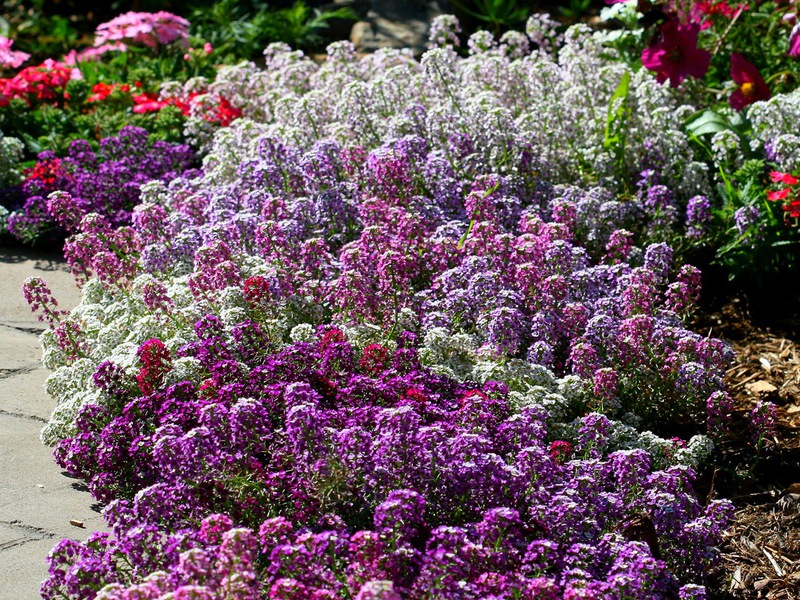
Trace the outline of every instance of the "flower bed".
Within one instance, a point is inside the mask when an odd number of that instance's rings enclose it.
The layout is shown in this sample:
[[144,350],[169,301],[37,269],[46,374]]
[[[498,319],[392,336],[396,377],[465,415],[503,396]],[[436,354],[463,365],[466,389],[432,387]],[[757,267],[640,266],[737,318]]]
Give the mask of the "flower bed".
[[[663,54],[672,34],[685,46],[696,46],[700,27],[663,24],[662,37],[641,55],[646,69],[635,71],[584,27],[560,32],[545,18],[530,20],[528,34],[472,35],[467,58],[450,48],[457,23],[438,20],[432,38],[442,43],[418,61],[405,52],[385,51],[360,59],[346,42],[334,44],[321,67],[282,44],[268,47],[266,71],[249,64],[223,68],[209,89],[234,105],[243,117],[212,134],[199,126],[194,137],[204,155],[202,171],[185,171],[187,150],[166,146],[162,178],[144,184],[141,163],[122,160],[141,203],[72,188],[55,157],[46,155],[27,181],[60,189],[39,203],[70,232],[64,254],[83,291],[83,302],[69,314],[59,311],[43,280],[26,281],[25,296],[50,327],[42,336],[48,391],[59,403],[43,433],[61,467],[87,482],[113,530],[82,543],[62,541],[51,555],[45,598],[702,598],[732,506],[727,500],[697,499],[693,483],[729,430],[733,408],[722,379],[733,356],[726,343],[688,328],[700,294],[700,273],[685,258],[704,245],[724,254],[766,248],[758,228],[768,222],[773,238],[791,237],[768,203],[759,212],[754,199],[793,204],[796,181],[783,154],[789,133],[759,116],[793,107],[793,96],[752,102],[751,160],[744,159],[730,129],[715,130],[709,150],[682,94],[658,83],[700,75],[698,65],[667,72]],[[756,448],[774,425],[773,406],[757,405],[748,426]],[[733,109],[759,81],[736,57],[738,93]],[[191,85],[170,84],[159,103],[191,93]],[[127,129],[119,138],[143,140],[146,132]],[[712,59],[698,49],[693,60],[707,67]]]

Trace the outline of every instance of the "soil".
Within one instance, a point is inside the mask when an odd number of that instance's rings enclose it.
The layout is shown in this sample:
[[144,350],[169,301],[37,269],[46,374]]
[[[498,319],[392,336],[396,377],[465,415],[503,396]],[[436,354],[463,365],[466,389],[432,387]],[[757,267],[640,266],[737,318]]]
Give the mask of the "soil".
[[749,412],[759,400],[774,402],[778,408],[778,422],[774,436],[764,441],[761,448],[755,453],[751,441],[742,433],[719,444],[715,471],[706,475],[705,489],[698,490],[703,496],[730,499],[737,508],[734,522],[721,549],[721,561],[710,586],[714,598],[729,600],[800,600],[800,434],[800,338],[797,333],[798,315],[787,313],[770,315],[761,310],[751,313],[752,302],[737,297],[701,320],[693,328],[697,331],[706,331],[731,343],[737,355],[726,376],[726,384],[735,404],[735,432],[741,432]]

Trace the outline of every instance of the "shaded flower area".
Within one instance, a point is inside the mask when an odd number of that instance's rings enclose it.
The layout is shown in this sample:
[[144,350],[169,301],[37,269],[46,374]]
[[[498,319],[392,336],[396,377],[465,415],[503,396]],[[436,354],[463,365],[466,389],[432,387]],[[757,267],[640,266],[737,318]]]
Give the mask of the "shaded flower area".
[[85,213],[103,214],[113,228],[130,224],[133,208],[139,203],[140,185],[153,180],[169,181],[191,167],[194,156],[189,147],[151,139],[147,131],[138,127],[126,126],[117,135],[101,140],[99,152],[95,152],[85,140],[77,140],[72,143],[68,155],[62,159],[47,151],[40,153],[36,165],[26,172],[21,187],[23,205],[8,217],[8,232],[17,239],[28,243],[66,235],[73,232]]
[[[178,350],[199,363],[198,383],[180,381],[153,392],[148,379],[164,377],[168,356],[152,352],[161,342],[149,341],[141,348],[142,366],[137,383],[111,362],[101,364],[93,379],[107,399],[102,406],[86,405],[77,418],[78,435],[61,443],[55,453],[60,466],[89,481],[96,497],[111,501],[106,511],[113,533],[82,544],[64,540],[51,555],[51,578],[43,588],[44,598],[93,598],[95,590],[110,582],[97,598],[135,598],[174,591],[176,598],[192,589],[208,598],[308,598],[367,597],[367,590],[381,588],[378,598],[558,598],[589,594],[608,597],[671,598],[701,582],[716,554],[713,548],[730,516],[731,505],[722,501],[701,505],[692,492],[693,471],[684,467],[654,468],[646,450],[608,450],[610,421],[594,413],[580,419],[569,457],[549,452],[548,412],[536,407],[512,410],[506,385],[460,383],[421,366],[413,334],[402,334],[396,350],[371,346],[359,352],[338,329],[323,328],[312,341],[292,344],[277,352],[256,322],[246,321],[232,327],[233,340],[226,342],[224,325],[209,315],[194,325],[200,340]],[[167,571],[132,585],[131,576],[157,570]]]

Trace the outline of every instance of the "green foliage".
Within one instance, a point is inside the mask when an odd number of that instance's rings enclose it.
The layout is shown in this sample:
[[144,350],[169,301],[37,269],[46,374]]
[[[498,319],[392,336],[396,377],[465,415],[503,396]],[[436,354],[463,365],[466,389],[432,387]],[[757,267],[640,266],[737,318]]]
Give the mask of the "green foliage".
[[[623,75],[619,84],[609,102],[603,145],[605,149],[612,151],[615,159],[615,167],[618,173],[622,173],[624,168],[624,159],[626,122],[630,113],[630,106],[626,101],[629,91],[631,75],[627,70]],[[625,179],[620,176],[620,180]]]
[[284,42],[294,47],[303,48],[314,47],[322,41],[321,34],[331,19],[356,19],[349,7],[325,12],[310,8],[300,0],[287,9],[270,9],[266,3],[254,2],[248,7],[238,0],[220,0],[209,6],[195,7],[190,16],[193,36],[211,43],[218,55],[230,60],[257,58],[268,44],[274,42]]
[[769,1],[760,4],[750,3],[747,9],[734,14],[732,18],[728,18],[723,15],[711,15],[712,27],[706,31],[712,43],[707,46],[713,51],[711,66],[706,81],[710,88],[720,87],[724,89],[730,78],[730,53],[735,52],[743,54],[745,58],[756,66],[764,77],[773,93],[787,92],[795,88],[800,80],[799,62],[787,55],[789,34],[792,26],[782,17],[795,9],[789,4]]
[[172,143],[184,143],[183,128],[185,119],[180,110],[174,106],[168,106],[161,109],[154,117],[151,115],[140,115],[152,119],[150,123],[140,125],[133,121],[132,124],[148,129],[151,133],[151,138],[166,141]]
[[[733,170],[730,164],[717,162],[708,143],[712,135],[725,131],[735,132],[740,141],[740,148],[745,157],[752,155],[750,144],[752,132],[750,124],[743,113],[717,111],[708,109],[692,116],[685,127],[691,140],[707,154],[717,174],[716,194],[719,199],[713,211],[712,227],[698,243],[714,250],[713,263],[723,268],[732,282],[749,289],[763,289],[765,279],[797,268],[800,262],[797,258],[800,247],[800,230],[787,221],[781,204],[767,201],[767,193],[769,186],[768,175],[772,168],[763,158],[749,158],[737,169]],[[736,225],[736,211],[757,209],[759,217],[743,232]]]
[[274,41],[284,42],[294,47],[314,47],[323,41],[322,32],[329,26],[328,21],[335,19],[356,19],[356,15],[348,8],[344,8],[323,12],[317,9],[312,9],[301,1],[297,1],[289,8],[275,12],[275,18],[264,24],[266,29],[274,39]]
[[23,51],[33,55],[29,64],[34,64],[50,57],[57,58],[67,53],[81,43],[82,34],[68,18],[60,15],[46,15],[43,9],[44,2],[40,0],[25,2],[21,0],[4,0],[3,5],[3,18],[0,22],[0,35],[14,39],[14,49]]
[[[794,11],[793,5],[769,0],[759,4],[752,3],[748,5],[722,1],[715,4],[728,7],[729,12],[719,11],[696,17],[703,19],[704,25],[699,37],[699,47],[711,53],[710,67],[695,92],[706,97],[696,97],[694,101],[704,105],[727,103],[729,95],[737,88],[731,77],[731,53],[740,53],[759,70],[773,94],[791,91],[800,83],[800,61],[787,55],[788,41],[792,26],[783,17]],[[656,33],[659,21],[649,23],[643,14],[638,12],[636,2],[628,1],[604,8],[601,12],[601,18],[611,28],[598,36],[603,43],[617,51],[618,55],[634,70],[641,68],[641,52]],[[656,2],[655,7],[664,7],[666,3]]]
[[[525,0],[452,0],[451,4],[459,10],[487,25],[492,32],[496,34],[503,30],[516,28],[525,22],[531,12],[533,4]],[[574,0],[578,3],[583,0]]]
[[585,14],[592,4],[592,0],[569,0],[569,4],[566,6],[559,6],[558,10],[561,15],[572,21],[577,21]]

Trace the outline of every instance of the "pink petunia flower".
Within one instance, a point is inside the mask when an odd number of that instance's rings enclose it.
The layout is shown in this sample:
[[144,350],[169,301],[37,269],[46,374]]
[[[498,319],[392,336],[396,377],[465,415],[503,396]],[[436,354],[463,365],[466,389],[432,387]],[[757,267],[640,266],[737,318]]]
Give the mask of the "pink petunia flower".
[[17,68],[29,59],[30,55],[24,52],[11,50],[14,41],[6,37],[0,36],[0,67],[6,67]]
[[767,199],[770,201],[786,200],[789,196],[791,192],[791,188],[787,187],[776,191],[767,191]]
[[796,58],[800,58],[800,21],[794,25],[794,26],[790,34],[789,39],[789,45],[788,56]]
[[698,35],[700,28],[699,24],[693,23],[682,24],[673,19],[663,23],[659,28],[648,47],[643,50],[641,55],[643,66],[656,73],[656,79],[661,83],[669,79],[671,87],[678,87],[685,78],[690,75],[697,78],[702,78],[708,70],[711,56],[708,51],[698,48]]
[[189,22],[181,17],[164,11],[155,13],[133,12],[125,13],[97,27],[94,45],[99,48],[114,42],[123,42],[144,45],[152,48],[177,42],[183,45],[188,45]]
[[739,111],[756,101],[766,100],[771,97],[771,92],[757,68],[748,61],[739,53],[731,53],[731,77],[738,87],[730,96],[729,101],[732,108]]
[[787,185],[793,185],[797,184],[799,180],[795,177],[789,173],[785,173],[777,171],[772,171],[770,174],[770,178],[772,182],[777,183],[783,183]]
[[144,93],[131,97],[134,103],[133,112],[137,114],[144,114],[150,112],[155,112],[159,111],[169,104],[159,99],[157,95],[150,93]]

